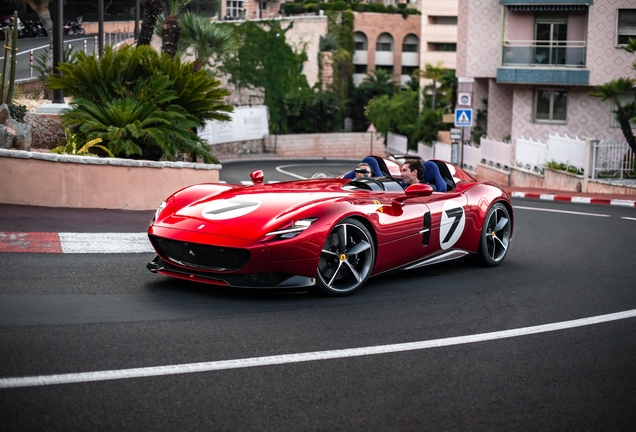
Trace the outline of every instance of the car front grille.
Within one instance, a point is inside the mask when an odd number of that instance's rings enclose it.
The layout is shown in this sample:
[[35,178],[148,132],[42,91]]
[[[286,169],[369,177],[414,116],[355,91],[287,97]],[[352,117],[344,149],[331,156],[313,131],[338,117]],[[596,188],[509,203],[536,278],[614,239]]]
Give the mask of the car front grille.
[[246,265],[250,258],[250,253],[247,249],[230,248],[200,244],[167,239],[154,236],[150,236],[151,241],[156,250],[175,263],[183,266],[197,268],[205,270],[224,271],[238,270]]

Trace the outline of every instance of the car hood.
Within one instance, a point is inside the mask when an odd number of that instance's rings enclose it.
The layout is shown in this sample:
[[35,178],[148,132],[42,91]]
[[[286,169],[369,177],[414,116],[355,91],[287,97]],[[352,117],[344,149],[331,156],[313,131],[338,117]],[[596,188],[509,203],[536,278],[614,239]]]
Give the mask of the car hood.
[[196,231],[202,233],[255,241],[262,239],[269,232],[286,227],[292,222],[300,219],[318,217],[324,212],[323,207],[341,199],[352,193],[342,189],[342,185],[349,180],[331,179],[326,181],[293,182],[293,185],[284,183],[249,186],[237,186],[205,195],[195,200],[191,199],[175,208],[171,215],[162,219],[157,225],[163,227]]

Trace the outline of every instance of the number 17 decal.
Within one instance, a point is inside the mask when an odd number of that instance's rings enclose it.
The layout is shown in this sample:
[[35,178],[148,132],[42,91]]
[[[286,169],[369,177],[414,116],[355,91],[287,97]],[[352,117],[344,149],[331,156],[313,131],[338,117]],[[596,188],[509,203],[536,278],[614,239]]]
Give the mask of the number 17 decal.
[[464,209],[458,202],[451,200],[444,202],[441,219],[440,234],[440,243],[441,249],[446,250],[452,247],[460,238],[465,226],[465,221],[466,219]]

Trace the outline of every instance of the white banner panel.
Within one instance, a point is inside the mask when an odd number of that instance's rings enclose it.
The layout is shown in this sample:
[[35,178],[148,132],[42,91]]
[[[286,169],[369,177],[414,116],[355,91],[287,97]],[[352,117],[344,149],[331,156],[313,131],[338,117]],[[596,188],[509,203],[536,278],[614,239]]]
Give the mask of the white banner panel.
[[211,121],[206,121],[206,125],[202,128],[198,128],[198,135],[209,144],[215,144],[238,141],[242,141],[260,139],[269,134],[268,123],[268,110],[266,106],[254,106],[252,107],[236,107],[233,113],[230,113],[231,121],[227,122]]

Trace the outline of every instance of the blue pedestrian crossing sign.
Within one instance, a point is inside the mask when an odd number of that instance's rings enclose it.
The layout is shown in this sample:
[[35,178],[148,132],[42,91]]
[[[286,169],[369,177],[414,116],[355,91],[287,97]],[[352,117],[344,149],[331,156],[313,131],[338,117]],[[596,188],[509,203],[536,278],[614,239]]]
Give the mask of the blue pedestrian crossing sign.
[[473,109],[456,109],[455,112],[455,124],[454,122],[455,127],[472,127],[473,121]]

